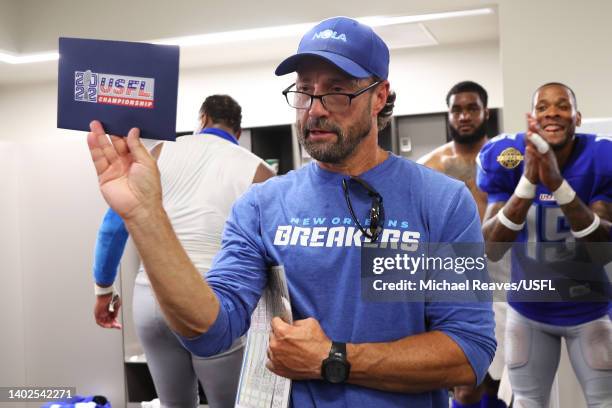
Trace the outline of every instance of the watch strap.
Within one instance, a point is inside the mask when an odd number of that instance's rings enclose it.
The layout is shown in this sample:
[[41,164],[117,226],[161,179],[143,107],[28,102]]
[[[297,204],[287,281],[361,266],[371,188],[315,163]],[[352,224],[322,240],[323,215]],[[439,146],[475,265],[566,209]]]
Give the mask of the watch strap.
[[331,357],[333,356],[340,357],[345,360],[347,359],[346,344],[347,343],[342,342],[338,342],[332,341],[332,345],[331,347],[329,356]]

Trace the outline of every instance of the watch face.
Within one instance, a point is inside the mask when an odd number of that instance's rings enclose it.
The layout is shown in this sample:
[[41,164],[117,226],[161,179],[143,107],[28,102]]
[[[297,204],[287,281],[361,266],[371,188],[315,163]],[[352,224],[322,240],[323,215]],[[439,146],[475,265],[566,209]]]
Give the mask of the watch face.
[[347,380],[347,370],[346,363],[341,360],[327,359],[324,366],[325,372],[324,378],[328,381],[332,383],[341,383]]

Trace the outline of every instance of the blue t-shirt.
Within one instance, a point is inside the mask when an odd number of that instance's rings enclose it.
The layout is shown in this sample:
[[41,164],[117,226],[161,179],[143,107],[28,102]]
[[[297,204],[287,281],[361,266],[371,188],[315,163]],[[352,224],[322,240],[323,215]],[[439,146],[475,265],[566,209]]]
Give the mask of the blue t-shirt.
[[[562,175],[585,204],[589,205],[596,201],[612,202],[612,138],[586,134],[576,134],[574,148],[567,162],[561,170]],[[509,201],[524,171],[525,133],[517,134],[503,134],[492,139],[483,147],[478,157],[477,183],[479,188],[488,193],[488,203]],[[537,184],[536,195],[528,212],[525,228],[518,234],[516,242],[559,243],[570,242],[574,239],[570,231],[570,225],[548,189],[543,184]],[[567,326],[580,324],[600,317],[606,314],[610,306],[610,302],[528,302],[513,300],[517,295],[511,292],[508,299],[511,306],[526,317],[544,323]],[[537,246],[533,245],[515,246],[512,250],[512,280],[516,282],[525,276],[528,271],[538,271],[539,276],[557,276],[558,268],[571,267],[568,262],[556,262],[550,255],[545,244]],[[553,256],[559,259],[559,254],[556,250]],[[568,253],[563,257],[568,260]]]
[[[266,271],[269,266],[284,265],[295,319],[316,318],[329,338],[337,341],[356,343],[388,342],[428,331],[443,331],[463,349],[480,383],[495,353],[494,323],[491,303],[452,303],[364,302],[361,297],[360,252],[361,234],[353,223],[344,197],[341,181],[346,176],[324,170],[314,162],[302,168],[254,186],[236,202],[225,227],[222,248],[206,278],[220,300],[221,306],[217,320],[205,334],[192,339],[182,338],[183,343],[197,355],[214,355],[226,348],[248,329],[251,316],[266,283]],[[471,195],[462,183],[410,161],[391,155],[388,159],[360,176],[383,196],[385,211],[385,232],[399,232],[400,240],[418,238],[420,242],[482,242],[478,212]],[[336,385],[314,380],[293,382],[291,400],[294,407],[440,407],[448,403],[447,391],[442,389],[418,394],[390,393],[349,384]],[[356,194],[352,199],[355,212],[363,224],[371,204],[370,198],[359,199]]]

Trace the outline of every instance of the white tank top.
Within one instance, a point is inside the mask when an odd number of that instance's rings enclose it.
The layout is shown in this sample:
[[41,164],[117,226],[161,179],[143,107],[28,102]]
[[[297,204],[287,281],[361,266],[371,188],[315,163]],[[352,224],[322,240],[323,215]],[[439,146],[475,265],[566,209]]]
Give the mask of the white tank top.
[[[220,249],[223,229],[233,204],[251,185],[257,168],[264,160],[241,147],[212,134],[198,134],[179,137],[176,142],[164,142],[158,162],[161,178],[164,208],[181,243],[194,264],[203,276],[210,268],[214,257]],[[141,264],[136,283],[150,284]]]

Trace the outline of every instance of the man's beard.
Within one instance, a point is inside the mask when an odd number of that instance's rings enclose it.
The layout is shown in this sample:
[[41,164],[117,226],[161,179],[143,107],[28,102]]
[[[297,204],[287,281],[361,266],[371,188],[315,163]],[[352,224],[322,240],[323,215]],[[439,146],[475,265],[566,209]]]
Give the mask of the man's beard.
[[486,121],[482,121],[484,122],[471,133],[462,135],[448,123],[448,130],[451,137],[454,142],[460,144],[465,145],[469,145],[478,142],[485,137],[486,133]]
[[[366,138],[371,130],[372,124],[369,117],[364,114],[362,120],[349,127],[345,133],[339,126],[325,118],[318,118],[310,119],[303,125],[298,121],[298,137],[299,141],[312,158],[318,161],[326,163],[335,164],[341,163],[353,153],[362,140]],[[338,139],[334,142],[312,142],[308,136],[309,131],[314,128],[335,133]]]

